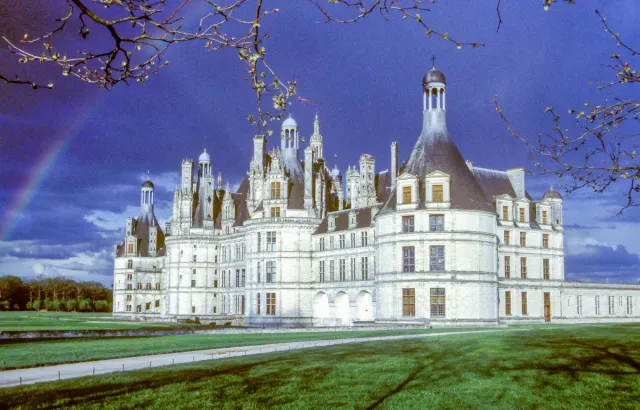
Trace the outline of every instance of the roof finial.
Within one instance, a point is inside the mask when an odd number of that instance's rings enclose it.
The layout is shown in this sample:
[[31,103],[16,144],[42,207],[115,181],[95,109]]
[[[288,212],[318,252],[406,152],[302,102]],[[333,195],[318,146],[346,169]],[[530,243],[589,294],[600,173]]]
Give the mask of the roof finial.
[[316,109],[315,120],[318,120],[318,112]]
[[436,59],[435,55],[432,55],[432,70],[435,70],[435,59]]

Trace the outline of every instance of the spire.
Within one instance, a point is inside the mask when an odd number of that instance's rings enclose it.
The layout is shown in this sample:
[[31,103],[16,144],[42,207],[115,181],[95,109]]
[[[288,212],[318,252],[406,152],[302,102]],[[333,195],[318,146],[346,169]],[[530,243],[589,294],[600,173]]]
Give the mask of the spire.
[[318,114],[317,111],[315,115],[314,126],[314,135],[320,135],[320,130]]
[[432,55],[432,70],[435,70],[435,59],[436,59],[435,55]]

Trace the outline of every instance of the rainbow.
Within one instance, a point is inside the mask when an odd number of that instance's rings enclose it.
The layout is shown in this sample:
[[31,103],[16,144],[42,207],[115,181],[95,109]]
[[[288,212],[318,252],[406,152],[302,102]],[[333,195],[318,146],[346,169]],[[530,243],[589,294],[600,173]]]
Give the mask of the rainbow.
[[30,171],[26,183],[13,198],[4,214],[0,224],[0,240],[8,240],[16,225],[24,211],[32,201],[44,181],[58,158],[65,150],[75,133],[66,131],[56,138],[56,143],[51,145],[46,154],[41,157],[39,161]]

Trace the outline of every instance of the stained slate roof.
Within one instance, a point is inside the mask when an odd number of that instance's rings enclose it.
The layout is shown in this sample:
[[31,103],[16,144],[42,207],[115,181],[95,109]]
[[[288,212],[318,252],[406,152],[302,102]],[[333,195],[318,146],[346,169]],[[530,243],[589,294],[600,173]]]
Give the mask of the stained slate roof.
[[[363,208],[349,209],[330,213],[330,215],[335,215],[335,230],[331,232],[345,231],[349,229],[349,213],[353,211],[357,212],[356,217],[356,225],[353,229],[363,228],[372,226],[372,207],[361,207]],[[319,225],[314,234],[323,234],[328,232],[328,217],[325,217]]]
[[[134,228],[132,233],[137,239],[137,244],[138,256],[147,257],[149,256],[149,227],[154,225],[157,227],[156,254],[158,256],[164,256],[165,252],[165,236],[153,213],[144,212],[140,214],[133,224]],[[125,245],[124,247],[124,241],[118,246],[116,254],[119,257],[124,256]]]
[[[451,209],[458,209],[477,210],[484,211],[493,211],[491,206],[478,182],[467,166],[453,140],[449,137],[446,123],[445,110],[429,110],[424,113],[423,124],[423,129],[408,159],[400,169],[400,175],[405,172],[415,175],[421,180],[428,174],[435,171],[441,171],[450,175],[451,185]],[[387,201],[386,207],[391,206],[395,209],[395,202]]]
[[376,197],[377,201],[382,203],[385,202],[390,193],[391,176],[388,171],[382,171],[375,176],[375,181]]
[[486,200],[492,203],[494,202],[494,197],[500,195],[507,194],[514,198],[517,197],[507,173],[507,172],[482,168],[477,167],[473,167],[471,171],[476,180],[482,189],[484,193]]

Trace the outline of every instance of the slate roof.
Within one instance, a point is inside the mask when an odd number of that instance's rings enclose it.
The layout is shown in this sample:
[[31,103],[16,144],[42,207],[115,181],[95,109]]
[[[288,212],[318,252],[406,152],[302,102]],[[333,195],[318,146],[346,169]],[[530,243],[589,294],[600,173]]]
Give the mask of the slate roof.
[[[157,227],[156,256],[164,256],[165,252],[165,236],[153,213],[152,212],[148,213],[145,212],[140,214],[137,219],[134,220],[134,228],[132,233],[137,239],[137,244],[138,256],[147,257],[149,256],[149,227],[154,225]],[[118,247],[116,253],[118,257],[124,256],[125,245],[124,247],[124,240]]]
[[[330,213],[329,215],[335,215],[335,230],[331,232],[345,231],[349,229],[349,214],[352,210],[356,212],[356,225],[353,229],[365,228],[372,226],[372,210],[373,206],[368,207],[364,207],[339,211]],[[323,234],[328,232],[328,217],[325,217],[319,225],[314,234]]]
[[500,195],[507,194],[514,198],[516,197],[516,194],[508,176],[507,172],[476,167],[472,167],[471,172],[482,189],[486,200],[492,203],[494,202],[494,197]]
[[[408,159],[401,167],[399,175],[405,172],[418,176],[420,184],[427,174],[436,171],[441,171],[450,175],[451,185],[451,208],[494,212],[479,183],[469,169],[453,140],[449,137],[446,123],[445,110],[430,110],[424,113],[423,124],[423,129]],[[387,201],[386,206],[395,208],[395,202]]]

